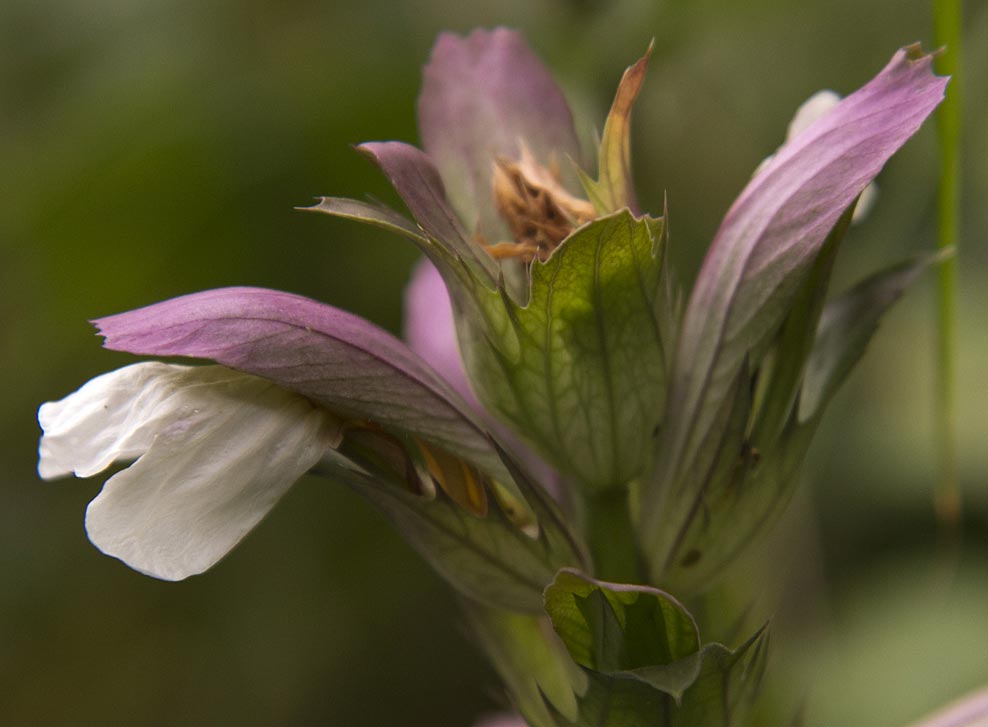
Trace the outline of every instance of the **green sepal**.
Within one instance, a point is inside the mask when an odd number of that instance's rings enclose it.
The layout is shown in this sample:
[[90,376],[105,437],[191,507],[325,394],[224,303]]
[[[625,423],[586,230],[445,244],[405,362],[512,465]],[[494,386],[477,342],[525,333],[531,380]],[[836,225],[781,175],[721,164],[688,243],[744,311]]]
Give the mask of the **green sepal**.
[[770,450],[764,453],[751,447],[740,437],[729,440],[721,451],[721,468],[704,489],[695,515],[686,519],[660,562],[656,560],[652,571],[666,587],[690,594],[702,592],[715,582],[745,549],[763,535],[785,510],[798,483],[799,473],[816,426],[796,424],[793,417]]

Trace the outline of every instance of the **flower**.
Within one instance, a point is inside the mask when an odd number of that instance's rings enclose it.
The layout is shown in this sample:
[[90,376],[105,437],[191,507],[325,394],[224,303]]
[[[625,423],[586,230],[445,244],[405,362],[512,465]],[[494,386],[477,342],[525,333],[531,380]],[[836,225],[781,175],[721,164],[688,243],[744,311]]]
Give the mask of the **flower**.
[[[350,314],[299,296],[253,288],[226,288],[190,295],[95,321],[109,348],[147,355],[209,358],[220,366],[189,367],[150,363],[128,367],[97,378],[63,401],[42,405],[39,473],[47,479],[71,473],[89,477],[118,460],[140,457],[134,465],[111,478],[87,512],[87,531],[96,546],[147,574],[174,580],[198,573],[216,562],[252,528],[294,481],[315,465],[357,488],[384,510],[436,567],[467,593],[514,608],[538,609],[543,586],[561,564],[583,560],[549,498],[499,449],[463,401],[427,364],[393,336]],[[473,548],[465,561],[449,543]]]

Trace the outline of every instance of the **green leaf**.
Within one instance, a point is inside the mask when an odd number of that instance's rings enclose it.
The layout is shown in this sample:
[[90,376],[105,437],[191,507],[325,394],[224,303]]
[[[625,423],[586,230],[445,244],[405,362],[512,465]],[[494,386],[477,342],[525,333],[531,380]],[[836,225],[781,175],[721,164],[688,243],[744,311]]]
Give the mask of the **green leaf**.
[[829,302],[825,308],[818,327],[813,347],[807,362],[798,409],[800,422],[805,422],[820,415],[824,407],[863,354],[883,315],[899,298],[907,287],[930,265],[943,259],[942,255],[927,255],[905,261],[867,278],[848,291]]
[[572,570],[563,570],[546,592],[546,608],[554,628],[576,663],[583,667],[588,677],[586,690],[578,695],[578,710],[575,718],[553,709],[557,725],[571,727],[695,727],[699,725],[738,725],[746,705],[760,681],[767,645],[763,629],[735,652],[717,643],[701,647],[696,625],[689,613],[672,597],[651,587],[602,583]]
[[768,642],[760,632],[753,640],[733,652],[720,644],[707,645],[699,654],[700,670],[693,685],[684,693],[681,703],[677,705],[672,697],[635,680],[590,673],[587,691],[579,698],[577,719],[569,720],[557,712],[553,715],[558,727],[694,727],[712,725],[719,727],[739,727],[745,724],[745,717],[762,679]]
[[471,381],[482,402],[530,440],[564,473],[596,490],[621,485],[643,472],[650,458],[653,433],[660,423],[665,393],[665,354],[671,323],[662,255],[664,227],[661,220],[637,219],[626,210],[585,225],[568,238],[545,263],[535,262],[531,268],[531,294],[527,306],[518,305],[503,291],[474,291],[483,313],[480,317],[463,310],[457,317],[461,346]]

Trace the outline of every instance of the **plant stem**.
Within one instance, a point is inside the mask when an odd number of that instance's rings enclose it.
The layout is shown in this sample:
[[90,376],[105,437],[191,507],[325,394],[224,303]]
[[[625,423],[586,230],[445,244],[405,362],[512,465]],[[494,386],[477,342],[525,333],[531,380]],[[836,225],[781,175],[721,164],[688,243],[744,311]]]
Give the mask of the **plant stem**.
[[961,516],[961,497],[958,476],[956,434],[956,414],[957,282],[960,211],[959,199],[960,183],[960,73],[961,0],[934,0],[934,12],[936,43],[942,49],[936,60],[936,72],[953,77],[938,112],[941,170],[938,205],[939,209],[938,249],[954,249],[954,254],[942,262],[939,268],[938,299],[937,384],[936,419],[938,454],[938,477],[934,497],[936,515],[941,526],[947,532],[956,532]]
[[587,534],[594,561],[594,576],[601,579],[621,583],[638,583],[641,578],[640,559],[629,504],[629,487],[624,486],[589,495],[586,501]]

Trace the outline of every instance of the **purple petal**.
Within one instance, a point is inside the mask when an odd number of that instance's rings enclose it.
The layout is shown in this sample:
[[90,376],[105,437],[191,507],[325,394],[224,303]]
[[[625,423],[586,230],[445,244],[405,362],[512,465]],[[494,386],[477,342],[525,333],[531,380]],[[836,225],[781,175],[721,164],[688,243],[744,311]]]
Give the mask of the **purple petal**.
[[493,161],[496,156],[520,157],[519,141],[523,141],[544,164],[553,154],[562,166],[568,156],[578,160],[579,147],[570,110],[563,94],[541,62],[518,33],[504,28],[490,30],[477,29],[464,39],[446,32],[438,37],[425,72],[418,104],[419,127],[423,146],[438,168],[449,189],[453,205],[467,224],[490,236],[502,228],[494,206],[491,186]]
[[419,355],[432,367],[476,410],[482,409],[471,389],[462,361],[457,341],[451,302],[444,282],[438,270],[428,259],[422,259],[415,268],[405,293],[404,316],[404,337],[412,350]]
[[471,260],[488,273],[490,281],[495,279],[496,265],[491,257],[469,240],[461,222],[447,201],[445,188],[437,170],[425,153],[410,144],[391,142],[370,142],[360,145],[359,149],[375,161],[389,179],[417,222],[430,237],[441,243],[464,260]]
[[684,468],[746,355],[775,331],[789,308],[787,302],[837,220],[898,149],[912,136],[941,100],[948,79],[932,75],[932,58],[914,46],[898,51],[887,66],[873,80],[841,102],[782,148],[761,172],[753,178],[727,214],[705,260],[685,313],[674,368],[667,421],[677,422],[672,449]]
[[193,294],[94,321],[108,348],[141,355],[194,357],[213,360],[223,365],[271,380],[283,388],[303,395],[341,415],[370,420],[405,431],[440,445],[490,471],[501,472],[501,464],[485,433],[469,413],[465,403],[424,362],[396,338],[357,316],[297,295],[257,288],[225,288]]

